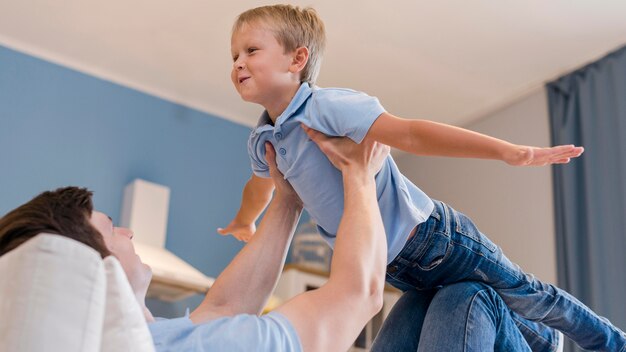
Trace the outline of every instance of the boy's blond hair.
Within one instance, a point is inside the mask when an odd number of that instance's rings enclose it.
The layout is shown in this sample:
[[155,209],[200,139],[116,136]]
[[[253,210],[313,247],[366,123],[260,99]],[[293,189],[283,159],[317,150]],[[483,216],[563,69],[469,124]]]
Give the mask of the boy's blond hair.
[[236,33],[240,29],[247,24],[261,24],[269,27],[277,40],[284,48],[286,53],[292,51],[299,47],[306,47],[309,51],[309,56],[308,61],[301,73],[301,81],[314,84],[319,74],[324,49],[326,40],[325,35],[325,31],[323,22],[314,9],[309,7],[301,8],[290,5],[274,5],[258,7],[241,13],[237,18],[233,26],[232,33]]

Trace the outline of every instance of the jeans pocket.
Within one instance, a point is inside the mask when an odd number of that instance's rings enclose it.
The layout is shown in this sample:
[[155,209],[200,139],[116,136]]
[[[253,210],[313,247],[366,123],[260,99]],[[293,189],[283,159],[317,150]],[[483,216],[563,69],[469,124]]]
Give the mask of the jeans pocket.
[[424,251],[415,259],[414,265],[423,271],[429,271],[434,269],[440,265],[450,254],[452,247],[450,241],[450,237],[443,233],[437,232],[433,232],[429,237],[428,243]]
[[474,223],[465,215],[457,211],[453,211],[455,219],[456,225],[455,232],[470,240],[475,243],[480,245],[484,248],[493,253],[498,249],[497,245],[492,242],[488,237],[481,233]]

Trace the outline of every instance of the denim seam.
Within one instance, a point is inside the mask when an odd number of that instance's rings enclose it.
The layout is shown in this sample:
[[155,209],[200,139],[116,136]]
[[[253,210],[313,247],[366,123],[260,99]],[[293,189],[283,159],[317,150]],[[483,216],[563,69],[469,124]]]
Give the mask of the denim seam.
[[[512,272],[505,267],[501,265],[497,262],[487,257],[481,253],[474,251],[473,249],[455,241],[451,242],[455,244],[465,248],[474,253],[482,257],[486,260],[502,269],[503,270],[519,279],[521,278],[516,275],[516,273]],[[538,321],[542,321],[552,310],[557,303],[557,300],[554,300],[553,304],[548,308],[547,313],[539,318]],[[497,290],[495,291],[502,290],[507,290],[507,288],[493,288]],[[555,298],[555,295],[551,294],[551,293],[546,291],[547,294],[551,296],[551,298]],[[621,352],[626,352],[626,351],[619,351]],[[513,288],[508,288],[511,289]]]
[[[431,235],[437,233],[437,231],[427,231],[428,235],[426,238],[429,241],[423,241],[427,243],[415,243],[421,241],[420,236],[419,225],[415,228],[415,234],[404,244],[402,249],[389,265],[393,265],[395,261],[400,261],[402,266],[409,266],[426,252]],[[428,226],[427,222],[420,224],[420,225],[425,224],[423,225]],[[406,263],[401,262],[405,261]]]
[[468,309],[465,321],[465,331],[464,335],[463,352],[467,350],[468,343],[469,325],[469,316],[474,304],[477,294],[478,293],[475,293],[472,298]]
[[[445,252],[440,260],[435,264],[431,267],[427,268],[419,264],[419,262],[427,252],[425,249],[419,256],[416,256],[414,260],[410,262],[411,269],[416,267],[420,270],[424,272],[430,272],[436,269],[437,267],[448,259],[453,251],[455,243],[451,240],[449,240],[448,245]],[[436,232],[432,235],[443,235],[448,236],[440,232]]]
[[518,319],[514,317],[512,317],[513,320],[517,322],[522,326],[524,327],[525,331],[526,331],[532,334],[541,340],[545,342],[550,345],[553,349],[555,352],[558,347],[558,342],[557,340],[557,344],[554,344],[550,341],[546,339],[542,336],[538,334],[532,329],[524,324],[523,322]]
[[553,352],[557,352],[559,348],[559,345],[563,342],[564,336],[559,330],[555,330],[556,332],[557,341],[556,345],[553,345],[554,349],[553,348]]
[[474,236],[473,236],[468,232],[463,232],[457,231],[458,234],[465,237],[474,242],[486,248],[489,252],[494,253],[496,252],[498,247],[494,243],[490,243],[479,239]]
[[478,295],[482,293],[484,296],[484,292],[487,290],[485,289],[481,289],[473,294],[469,307],[467,311],[467,315],[465,321],[465,325],[464,344],[464,348],[463,352],[465,352],[467,348],[468,344],[468,340],[467,342],[469,331],[469,323],[468,325],[470,313],[472,310]]
[[[442,206],[444,210],[445,215],[445,219],[443,220],[444,224],[444,232],[447,236],[451,238],[451,233],[452,221],[451,214],[454,214],[453,213],[446,204],[442,203]],[[455,217],[455,222],[457,222]]]
[[[558,298],[556,298],[553,303],[549,308],[545,314],[539,318],[539,321],[543,321],[545,318],[545,317],[549,315],[556,305],[558,300]],[[552,295],[552,294],[546,291],[544,291],[548,294],[553,298],[557,297],[555,296],[557,295]],[[558,292],[557,293],[558,295]]]
[[482,257],[488,261],[494,264],[503,270],[512,275],[519,278],[516,274],[515,272],[512,272],[507,268],[499,264],[498,262],[491,259],[487,257],[482,253],[475,251],[474,249],[467,246],[457,241],[451,240],[451,243],[463,247],[472,252]]
[[[626,352],[626,345],[624,345],[621,350],[618,351],[620,352]],[[626,337],[626,335],[621,335],[624,337]],[[614,328],[613,330],[615,330]]]
[[[450,230],[454,229],[455,232],[481,245],[491,252],[493,253],[497,251],[498,246],[492,242],[485,236],[486,241],[482,241],[479,237],[473,236],[470,232],[466,230],[459,218],[459,213],[451,208],[449,209],[444,203],[444,208],[449,219],[451,224],[450,226]],[[477,229],[478,233],[480,231]],[[454,222],[454,224],[451,223]],[[448,228],[445,229],[448,230]]]
[[[474,236],[462,226],[461,222],[459,219],[458,214],[453,212],[453,214],[455,225],[455,232],[460,235],[465,237],[478,244],[484,247],[489,251],[493,253],[497,251],[498,246],[490,240],[484,235],[486,241],[481,240],[480,236]],[[479,233],[481,232],[478,229],[475,230]]]

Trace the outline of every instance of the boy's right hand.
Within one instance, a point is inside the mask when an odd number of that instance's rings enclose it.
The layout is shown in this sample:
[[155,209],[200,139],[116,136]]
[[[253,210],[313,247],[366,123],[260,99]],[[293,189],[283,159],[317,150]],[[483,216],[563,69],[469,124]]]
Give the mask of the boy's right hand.
[[234,219],[227,227],[223,228],[218,228],[217,231],[220,234],[225,236],[231,234],[238,240],[241,241],[248,242],[252,237],[256,231],[256,227],[254,223],[250,224],[243,224],[239,223]]
[[516,145],[511,149],[515,152],[509,153],[504,157],[504,161],[510,165],[517,166],[542,166],[554,164],[564,164],[569,163],[571,159],[579,157],[584,152],[584,148],[580,146],[570,145],[562,145],[551,147],[544,147],[546,148],[527,146]]

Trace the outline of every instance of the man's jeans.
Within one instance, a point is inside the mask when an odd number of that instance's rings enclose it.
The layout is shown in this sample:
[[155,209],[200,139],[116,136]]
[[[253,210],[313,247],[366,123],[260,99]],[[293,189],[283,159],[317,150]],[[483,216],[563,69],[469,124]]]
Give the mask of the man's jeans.
[[377,336],[371,352],[483,352],[487,351],[518,352],[552,352],[557,350],[558,336],[554,330],[539,323],[530,322],[516,316],[505,304],[493,289],[482,283],[468,281],[448,285],[441,289],[434,289],[422,291],[413,289],[406,291],[393,308]]
[[463,281],[479,281],[487,284],[496,290],[510,309],[526,319],[543,323],[562,332],[573,340],[582,348],[597,351],[626,352],[626,335],[604,318],[597,315],[582,303],[566,292],[552,285],[544,283],[525,273],[505,256],[500,248],[479,231],[470,219],[443,203],[435,201],[435,209],[427,221],[419,225],[415,234],[407,243],[398,256],[387,267],[387,281],[403,291],[413,288],[428,289]]

